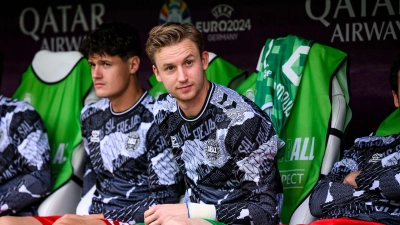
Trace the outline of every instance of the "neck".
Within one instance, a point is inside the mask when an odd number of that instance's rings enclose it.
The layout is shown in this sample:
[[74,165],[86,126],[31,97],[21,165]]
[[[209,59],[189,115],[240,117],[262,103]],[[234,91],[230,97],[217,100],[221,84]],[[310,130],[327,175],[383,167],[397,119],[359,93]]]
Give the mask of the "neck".
[[133,106],[137,102],[144,92],[136,78],[135,80],[131,81],[131,83],[125,91],[120,95],[116,98],[112,99],[109,99],[111,103],[112,108],[114,112],[122,112],[128,109]]

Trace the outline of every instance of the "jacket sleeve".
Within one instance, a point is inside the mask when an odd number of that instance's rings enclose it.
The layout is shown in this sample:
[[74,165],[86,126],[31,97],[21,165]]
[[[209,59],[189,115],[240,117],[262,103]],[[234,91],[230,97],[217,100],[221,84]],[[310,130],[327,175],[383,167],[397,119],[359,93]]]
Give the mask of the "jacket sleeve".
[[381,146],[374,148],[377,149],[369,154],[366,154],[365,161],[364,159],[362,165],[360,168],[360,173],[355,179],[359,190],[360,189],[388,200],[398,200],[400,197],[400,167],[399,163],[400,153],[397,149],[400,149],[400,135],[392,135],[394,136],[378,137],[370,137],[376,142],[383,143],[379,145]]
[[8,134],[11,142],[2,152],[5,161],[2,162],[2,166],[8,164],[8,176],[14,178],[7,180],[6,176],[2,176],[0,191],[0,213],[11,210],[14,214],[23,208],[32,204],[40,200],[51,192],[51,174],[49,158],[50,154],[48,139],[47,133],[40,115],[32,108],[28,106],[28,110],[22,110],[15,114],[7,125],[8,129]]
[[[85,164],[83,188],[82,193],[82,197],[86,195],[89,190],[96,184],[97,176],[95,172],[93,171],[93,167],[89,156],[86,153],[85,158]],[[86,147],[85,148],[86,150]]]
[[184,192],[183,177],[171,148],[165,138],[161,133],[157,125],[153,123],[147,134],[148,152],[148,164],[147,168],[149,177],[149,188],[151,193],[150,198],[154,200],[155,204],[178,203],[180,197]]
[[128,206],[117,210],[111,210],[104,213],[105,218],[114,218],[116,214],[121,215],[120,220],[131,223],[132,221],[139,222],[144,222],[144,213],[150,206],[158,204],[167,204],[178,203],[180,197],[183,193],[184,187],[182,176],[174,157],[170,148],[167,147],[167,143],[164,138],[159,132],[158,127],[153,124],[147,132],[147,139],[146,143],[147,153],[147,164],[148,182],[150,194],[140,201],[134,202]]
[[400,165],[394,165],[394,166],[372,170],[366,170],[362,171],[356,178],[356,182],[359,188],[383,197],[384,198],[390,200],[398,200],[400,197]]
[[[282,188],[276,160],[277,146],[277,137],[271,122],[268,117],[258,116],[256,113],[254,118],[247,120],[242,124],[231,127],[227,134],[226,147],[231,149],[233,160],[236,166],[232,168],[239,178],[241,188],[245,198],[234,202],[224,203],[215,205],[217,220],[227,224],[277,224],[280,222],[279,213],[282,199],[276,197],[282,192]],[[233,146],[228,146],[233,142]]]
[[322,218],[326,216],[328,211],[341,206],[347,204],[352,201],[354,197],[353,194],[356,189],[349,185],[343,183],[345,177],[351,172],[359,170],[357,160],[358,156],[357,151],[353,148],[350,149],[345,151],[343,158],[339,161],[335,163],[332,169],[328,175],[319,181],[313,189],[310,196],[309,203],[310,211],[312,215],[318,218]]

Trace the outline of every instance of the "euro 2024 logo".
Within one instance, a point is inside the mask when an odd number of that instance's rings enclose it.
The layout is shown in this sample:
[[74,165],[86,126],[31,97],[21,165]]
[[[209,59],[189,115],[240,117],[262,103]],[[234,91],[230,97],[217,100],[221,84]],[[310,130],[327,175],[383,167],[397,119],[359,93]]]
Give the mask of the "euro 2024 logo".
[[186,3],[184,1],[174,0],[169,0],[165,3],[164,3],[160,12],[159,20],[159,24],[162,24],[166,22],[172,22],[187,23],[191,23],[191,18],[189,10]]

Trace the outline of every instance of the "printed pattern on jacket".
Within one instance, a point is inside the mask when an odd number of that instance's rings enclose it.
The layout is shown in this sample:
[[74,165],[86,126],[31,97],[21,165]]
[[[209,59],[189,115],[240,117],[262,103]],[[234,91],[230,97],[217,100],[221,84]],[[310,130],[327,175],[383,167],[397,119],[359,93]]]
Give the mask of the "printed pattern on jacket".
[[276,135],[269,117],[263,112],[249,99],[228,88],[211,82],[210,89],[205,103],[199,115],[194,118],[186,118],[182,113],[175,99],[169,94],[161,95],[154,107],[155,119],[162,133],[170,144],[177,159],[180,168],[183,172],[187,189],[185,196],[185,202],[215,204],[218,221],[228,224],[277,224],[279,220],[277,209],[278,205],[276,198],[278,186],[277,182],[280,178],[277,169],[275,157],[277,150]]
[[[320,218],[333,218],[346,217],[363,220],[371,221],[375,221],[387,224],[400,224],[400,135],[391,135],[389,136],[369,136],[357,138],[353,146],[344,152],[344,156],[340,161],[335,163],[330,173],[323,179],[318,182],[310,198],[310,210],[313,215]],[[346,176],[350,173],[356,171],[361,171],[355,180],[357,185],[357,189],[351,186],[343,183]]]
[[92,200],[92,207],[89,213],[102,213],[108,218],[132,223],[144,221],[144,213],[151,205],[165,203],[177,203],[183,187],[178,166],[170,148],[166,146],[166,142],[161,136],[157,126],[153,125],[154,118],[152,112],[154,100],[146,91],[134,106],[123,112],[119,113],[113,112],[108,99],[103,99],[87,106],[82,110],[81,117],[83,140],[87,155],[87,159],[84,186],[85,193],[95,184],[97,189]]
[[31,208],[33,206],[50,193],[51,185],[51,176],[49,159],[50,155],[49,145],[47,133],[42,119],[35,109],[28,103],[21,101],[14,100],[0,95],[0,199],[0,216],[9,215],[33,215],[37,213],[35,207]]

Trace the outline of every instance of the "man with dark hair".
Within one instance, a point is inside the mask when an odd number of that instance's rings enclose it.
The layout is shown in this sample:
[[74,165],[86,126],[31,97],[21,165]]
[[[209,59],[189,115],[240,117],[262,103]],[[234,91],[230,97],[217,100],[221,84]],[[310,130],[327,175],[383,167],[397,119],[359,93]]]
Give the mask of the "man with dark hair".
[[83,192],[86,193],[94,184],[96,186],[88,216],[70,215],[51,217],[41,217],[9,218],[3,221],[0,217],[0,224],[10,224],[73,224],[132,224],[144,221],[144,211],[157,204],[178,203],[183,187],[179,170],[171,149],[166,146],[166,142],[154,122],[153,109],[154,100],[147,92],[142,89],[138,80],[138,71],[140,63],[141,45],[138,32],[129,25],[119,22],[105,22],[87,36],[79,48],[81,52],[87,59],[92,68],[91,72],[96,95],[102,99],[84,107],[81,113],[81,122],[83,142],[87,154]]

